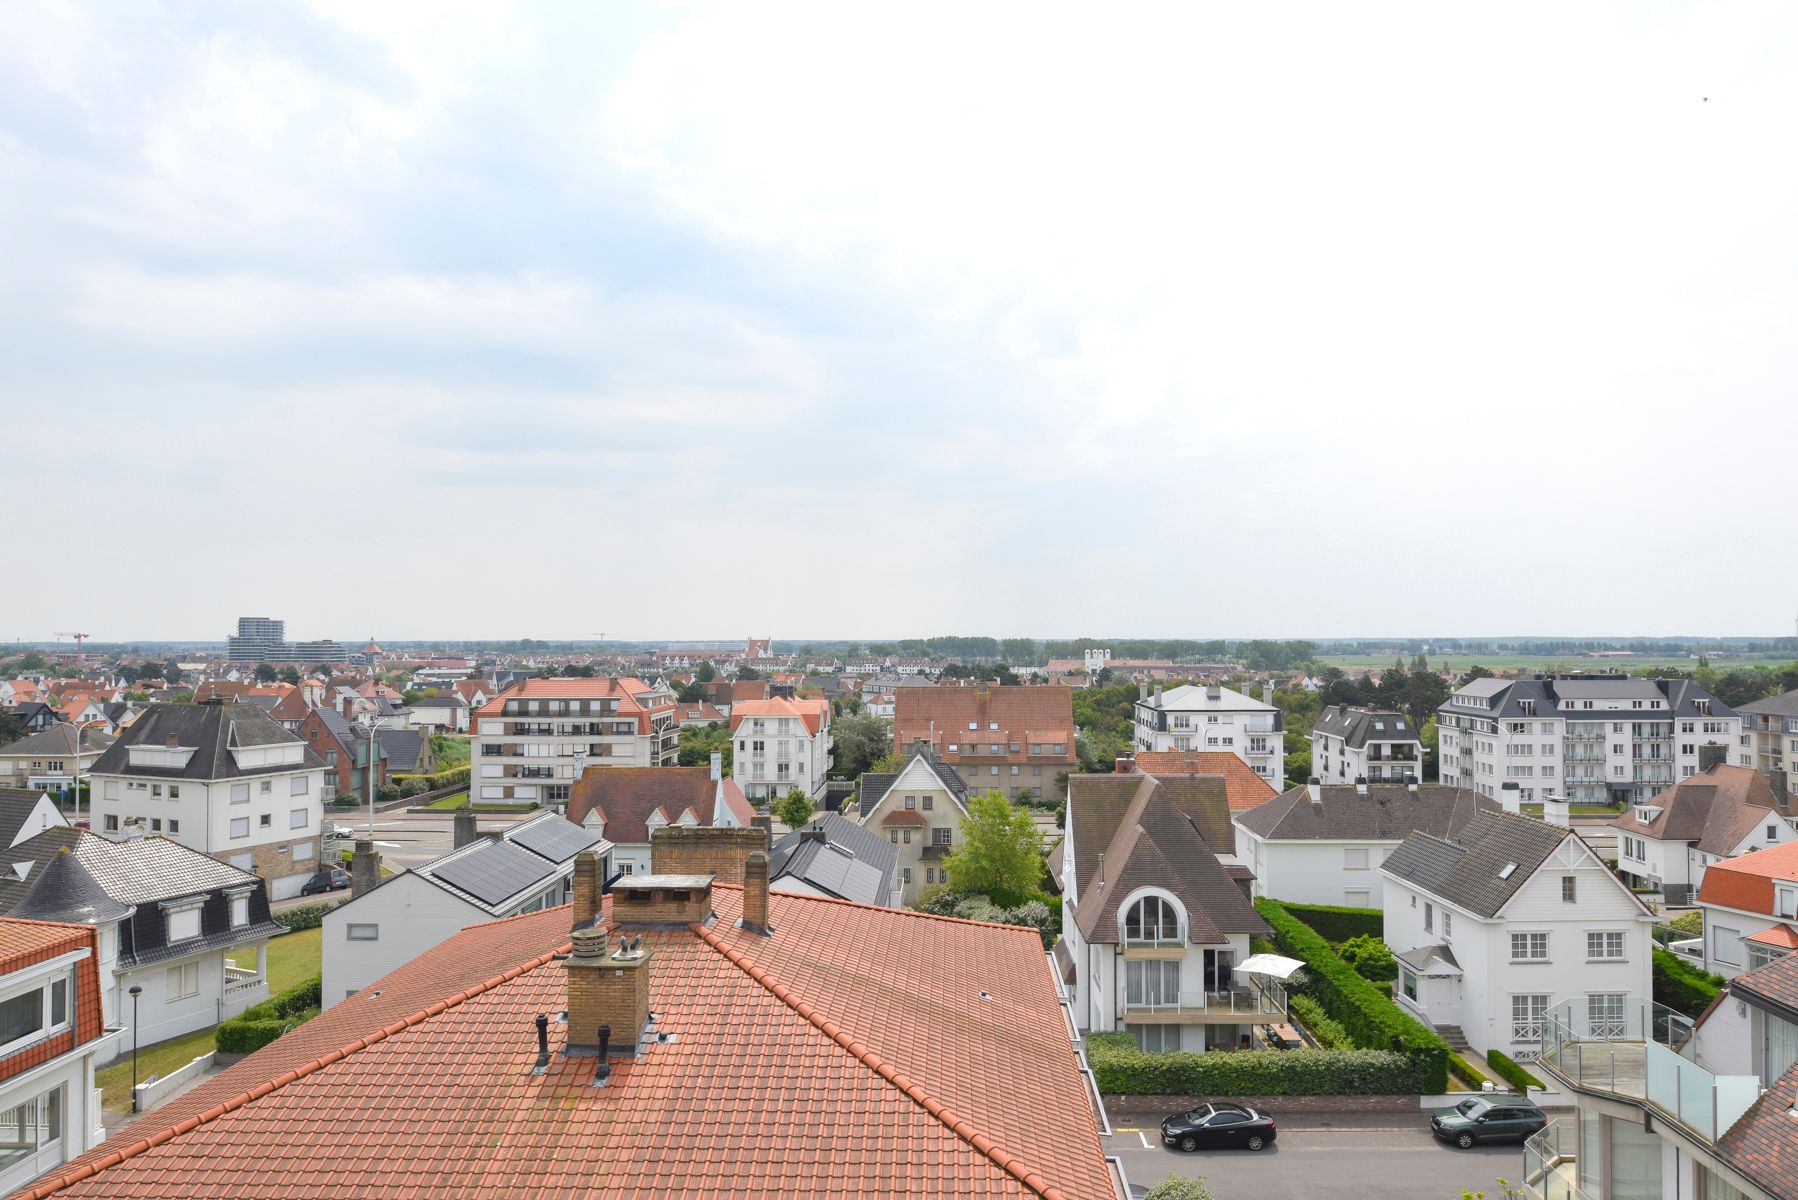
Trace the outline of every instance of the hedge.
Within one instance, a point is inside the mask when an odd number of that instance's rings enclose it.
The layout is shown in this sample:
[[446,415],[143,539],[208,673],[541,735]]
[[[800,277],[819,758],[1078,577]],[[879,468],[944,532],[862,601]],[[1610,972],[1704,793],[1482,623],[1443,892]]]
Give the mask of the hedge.
[[1721,992],[1725,982],[1721,976],[1700,971],[1669,951],[1654,946],[1652,953],[1652,988],[1655,1001],[1695,1019]]
[[273,913],[271,919],[290,931],[301,931],[319,927],[322,923],[323,917],[337,906],[338,902],[332,901],[300,905],[286,910]]
[[1479,1072],[1457,1054],[1451,1051],[1448,1056],[1448,1070],[1451,1075],[1473,1091],[1482,1090],[1487,1078]]
[[1493,1071],[1510,1084],[1521,1095],[1527,1095],[1527,1089],[1532,1086],[1541,1089],[1545,1089],[1545,1085],[1511,1058],[1501,1052],[1494,1050],[1486,1053],[1486,1061]]
[[397,774],[391,776],[398,788],[413,782],[422,782],[424,786],[417,791],[428,791],[468,783],[471,779],[471,764],[465,764],[429,775]]
[[1128,1033],[1105,1033],[1088,1039],[1088,1058],[1101,1092],[1114,1094],[1244,1096],[1293,1095],[1394,1095],[1433,1092],[1428,1060],[1418,1056],[1380,1050],[1251,1050],[1226,1052],[1143,1052]]
[[237,1016],[219,1025],[215,1038],[217,1050],[225,1053],[246,1054],[255,1052],[319,1013],[322,996],[322,977],[315,976],[245,1010]]
[[1281,901],[1283,907],[1292,915],[1332,944],[1340,944],[1356,936],[1369,935],[1378,938],[1383,936],[1383,914],[1381,910],[1360,907],[1302,904]]
[[1275,942],[1284,954],[1307,963],[1306,979],[1298,990],[1314,998],[1361,1048],[1404,1052],[1422,1060],[1427,1085],[1417,1090],[1435,1094],[1447,1090],[1447,1044],[1433,1031],[1398,1007],[1375,985],[1360,976],[1332,950],[1327,942],[1275,900],[1256,900],[1256,908],[1272,928]]
[[1325,1014],[1321,1006],[1308,996],[1296,995],[1289,1000],[1292,1013],[1319,1044],[1326,1049],[1343,1050],[1355,1048],[1353,1041],[1340,1024]]

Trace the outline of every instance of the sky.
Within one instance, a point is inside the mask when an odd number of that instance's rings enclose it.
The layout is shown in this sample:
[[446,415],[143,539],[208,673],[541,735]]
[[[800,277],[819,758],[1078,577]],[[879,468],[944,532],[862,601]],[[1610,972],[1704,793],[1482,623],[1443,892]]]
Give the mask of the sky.
[[185,3],[84,6],[23,0],[0,43],[0,370],[16,549],[0,592],[0,638],[222,639],[240,613],[285,617],[291,638],[1193,636],[1790,635],[1798,604],[1792,485],[1798,429],[1798,10],[1789,4],[819,4]]

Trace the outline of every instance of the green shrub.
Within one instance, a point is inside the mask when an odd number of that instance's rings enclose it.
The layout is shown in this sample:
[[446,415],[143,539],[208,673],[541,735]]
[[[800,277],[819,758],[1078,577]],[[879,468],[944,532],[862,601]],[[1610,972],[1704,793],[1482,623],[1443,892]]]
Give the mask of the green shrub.
[[1355,1048],[1353,1040],[1338,1022],[1329,1017],[1315,1000],[1303,995],[1295,995],[1290,998],[1291,1012],[1324,1049],[1346,1050]]
[[1322,937],[1287,911],[1280,902],[1264,899],[1256,901],[1256,908],[1271,927],[1281,953],[1307,963],[1306,979],[1298,990],[1311,997],[1363,1048],[1402,1051],[1422,1062],[1426,1085],[1413,1090],[1436,1094],[1447,1090],[1447,1046],[1437,1034],[1399,1008],[1375,985],[1361,976],[1331,950]]
[[1258,938],[1251,938],[1250,947],[1250,955],[1267,954],[1278,954],[1278,948],[1274,942],[1268,939]]
[[398,784],[400,796],[405,799],[431,790],[420,777],[411,777],[403,780]]
[[1379,936],[1362,934],[1345,941],[1340,948],[1340,957],[1352,966],[1364,978],[1377,982],[1395,980],[1398,972],[1397,962],[1390,949]]
[[319,927],[322,923],[323,917],[337,906],[338,902],[333,901],[301,905],[272,914],[272,920],[290,931],[301,931]]
[[1703,909],[1694,909],[1667,922],[1670,927],[1684,934],[1691,936],[1698,936],[1703,934]]
[[1486,1077],[1465,1060],[1451,1051],[1448,1056],[1448,1070],[1453,1077],[1472,1090],[1482,1090]]
[[1652,951],[1652,978],[1653,1000],[1695,1019],[1719,995],[1725,983],[1721,976],[1702,972],[1668,951],[1655,947]]
[[1512,1086],[1520,1095],[1527,1095],[1527,1088],[1532,1086],[1541,1089],[1546,1088],[1543,1083],[1508,1056],[1495,1050],[1486,1053],[1486,1061],[1493,1071]]
[[280,1016],[293,1016],[303,1012],[319,1010],[322,1003],[322,976],[314,976],[283,991],[266,1002],[272,1005],[276,1014]]
[[392,777],[398,783],[418,782],[423,785],[418,791],[430,791],[467,783],[471,780],[471,766],[466,763],[433,774],[425,775],[397,774]]
[[1303,1049],[1287,1051],[1183,1052],[1141,1052],[1127,1033],[1094,1035],[1088,1042],[1088,1058],[1102,1093],[1149,1095],[1259,1096],[1268,1095],[1366,1095],[1411,1094],[1442,1090],[1433,1087],[1427,1058],[1392,1051]]
[[218,1027],[215,1040],[216,1048],[224,1053],[247,1054],[256,1051],[319,1013],[322,995],[322,977],[316,976],[283,991],[268,1000],[251,1006]]
[[1332,944],[1340,944],[1359,936],[1381,937],[1383,933],[1383,914],[1381,910],[1359,907],[1301,904],[1281,901],[1288,912]]
[[260,1049],[272,1042],[296,1026],[298,1022],[290,1020],[246,1020],[241,1017],[222,1023],[216,1031],[216,1046],[219,1051],[227,1053],[248,1054]]
[[1013,907],[1002,906],[989,897],[979,893],[950,891],[946,887],[927,892],[912,907],[919,911],[971,920],[1030,927],[1038,932],[1045,949],[1051,949],[1061,930],[1061,898],[1038,894]]
[[1202,1178],[1195,1179],[1177,1175],[1171,1176],[1153,1186],[1144,1194],[1144,1200],[1215,1200],[1215,1195]]
[[376,793],[377,800],[381,802],[389,802],[400,798],[399,784],[390,783],[379,786]]

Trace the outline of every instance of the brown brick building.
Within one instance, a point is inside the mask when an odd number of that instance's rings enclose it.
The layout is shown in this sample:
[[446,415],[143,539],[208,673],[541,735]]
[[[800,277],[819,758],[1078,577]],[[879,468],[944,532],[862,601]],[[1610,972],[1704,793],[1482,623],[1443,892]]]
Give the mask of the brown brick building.
[[895,693],[894,752],[908,755],[921,745],[928,745],[939,762],[949,765],[964,779],[970,792],[1000,790],[1007,795],[1059,800],[1066,786],[1057,777],[1079,770],[1071,705],[1072,690],[1064,686],[977,685],[900,688]]

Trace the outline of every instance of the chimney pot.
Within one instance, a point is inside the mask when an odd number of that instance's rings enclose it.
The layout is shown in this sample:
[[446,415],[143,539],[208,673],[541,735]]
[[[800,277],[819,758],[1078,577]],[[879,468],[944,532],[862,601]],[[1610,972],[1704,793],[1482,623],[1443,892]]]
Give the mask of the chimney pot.
[[352,899],[362,896],[380,884],[380,857],[371,838],[360,838],[355,841],[351,865],[351,881]]
[[713,752],[710,756],[710,779],[715,782],[722,781],[722,752]]
[[745,863],[743,902],[743,915],[740,923],[743,928],[766,934],[771,932],[769,921],[769,860],[765,853],[755,852],[750,854]]
[[573,875],[573,927],[578,930],[592,926],[600,914],[601,906],[601,892],[603,887],[601,857],[597,850],[587,850],[578,854],[575,859]]
[[178,736],[170,734],[165,741],[166,746],[172,748],[179,747],[180,743]]

